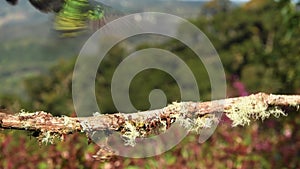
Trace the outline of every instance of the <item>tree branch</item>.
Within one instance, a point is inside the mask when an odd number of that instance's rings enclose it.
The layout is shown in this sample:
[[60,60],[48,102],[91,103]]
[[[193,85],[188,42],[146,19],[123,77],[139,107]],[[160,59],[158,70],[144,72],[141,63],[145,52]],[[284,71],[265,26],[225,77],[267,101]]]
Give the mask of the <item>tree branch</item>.
[[65,116],[59,117],[53,117],[50,113],[42,112],[29,113],[23,112],[13,115],[0,112],[0,129],[14,129],[36,131],[43,133],[43,136],[50,133],[59,136],[76,132],[88,132],[104,130],[111,130],[120,132],[122,134],[130,132],[134,129],[138,133],[137,137],[145,137],[150,134],[159,134],[159,133],[167,130],[173,123],[178,122],[191,131],[197,131],[202,128],[208,128],[217,121],[218,123],[220,119],[216,114],[224,113],[228,118],[232,120],[232,126],[245,125],[250,123],[251,119],[255,120],[268,118],[272,115],[276,117],[283,115],[291,108],[294,110],[299,110],[300,104],[300,95],[276,95],[261,93],[243,97],[231,98],[207,102],[188,102],[174,103],[166,107],[161,109],[141,112],[128,114],[121,113],[109,114],[101,114],[91,117],[69,117]]

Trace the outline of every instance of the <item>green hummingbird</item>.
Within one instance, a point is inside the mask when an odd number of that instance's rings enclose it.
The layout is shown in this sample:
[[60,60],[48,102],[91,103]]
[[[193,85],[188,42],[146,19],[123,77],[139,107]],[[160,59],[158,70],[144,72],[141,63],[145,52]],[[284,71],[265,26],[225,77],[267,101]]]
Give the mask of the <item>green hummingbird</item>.
[[[76,36],[81,32],[87,30],[89,23],[103,20],[105,11],[110,7],[99,2],[92,0],[29,0],[32,6],[33,6],[40,11],[46,13],[55,13],[54,24],[54,29],[59,32],[60,32],[63,37],[72,37]],[[18,2],[18,0],[5,0],[12,5],[16,5]]]

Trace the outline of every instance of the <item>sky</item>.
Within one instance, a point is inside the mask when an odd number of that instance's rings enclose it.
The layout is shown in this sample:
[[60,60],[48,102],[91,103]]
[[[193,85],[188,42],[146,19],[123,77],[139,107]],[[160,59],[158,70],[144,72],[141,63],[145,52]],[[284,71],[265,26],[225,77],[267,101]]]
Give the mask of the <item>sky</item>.
[[[246,2],[250,0],[232,0],[230,1],[241,2]],[[209,0],[180,0],[183,1],[211,1]]]

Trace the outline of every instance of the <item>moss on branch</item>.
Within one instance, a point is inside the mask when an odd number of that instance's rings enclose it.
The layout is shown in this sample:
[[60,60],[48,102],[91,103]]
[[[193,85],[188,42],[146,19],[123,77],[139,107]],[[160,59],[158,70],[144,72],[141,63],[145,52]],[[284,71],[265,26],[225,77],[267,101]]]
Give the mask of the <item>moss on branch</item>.
[[261,93],[248,96],[205,102],[187,102],[173,103],[162,109],[141,112],[128,114],[121,113],[111,114],[95,114],[91,117],[69,117],[65,116],[59,117],[54,117],[49,113],[41,111],[30,113],[22,111],[14,115],[2,113],[0,111],[0,129],[13,129],[35,131],[39,132],[38,140],[42,143],[53,143],[55,138],[63,138],[63,135],[70,134],[76,132],[84,132],[105,131],[110,130],[119,132],[124,141],[124,145],[135,146],[135,138],[144,138],[150,135],[164,133],[173,123],[177,122],[183,127],[189,131],[198,132],[202,129],[209,128],[220,121],[218,114],[223,113],[232,121],[232,127],[239,126],[249,125],[252,120],[264,119],[269,118],[272,114],[274,117],[287,116],[286,108],[291,108],[294,110],[299,110],[300,104],[300,95],[276,95]]

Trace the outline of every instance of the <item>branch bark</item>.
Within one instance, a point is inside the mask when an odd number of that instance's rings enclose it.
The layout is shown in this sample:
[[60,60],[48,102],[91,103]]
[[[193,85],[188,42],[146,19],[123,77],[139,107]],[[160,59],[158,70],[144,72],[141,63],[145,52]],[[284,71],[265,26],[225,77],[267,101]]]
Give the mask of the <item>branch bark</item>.
[[[299,110],[300,104],[300,95],[276,95],[261,93],[252,95],[243,97],[231,98],[207,102],[184,102],[171,104],[166,107],[161,109],[141,112],[128,114],[121,113],[109,114],[103,114],[91,117],[69,117],[65,116],[59,117],[53,117],[50,113],[42,112],[29,113],[23,112],[14,115],[2,113],[0,111],[0,129],[12,129],[36,131],[44,133],[53,133],[59,136],[76,132],[88,132],[104,130],[111,130],[123,133],[128,132],[128,127],[134,128],[140,133],[137,137],[145,137],[150,134],[156,133],[156,134],[169,128],[174,122],[178,121],[183,125],[191,130],[208,127],[213,123],[220,120],[216,114],[223,113],[232,121],[232,125],[235,126],[249,124],[251,120],[264,119],[273,115],[278,118],[281,115],[285,115],[286,111],[290,108],[294,110]],[[209,118],[208,124],[199,123],[204,119],[206,123]]]

